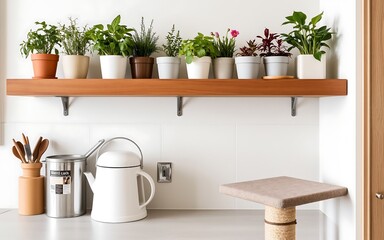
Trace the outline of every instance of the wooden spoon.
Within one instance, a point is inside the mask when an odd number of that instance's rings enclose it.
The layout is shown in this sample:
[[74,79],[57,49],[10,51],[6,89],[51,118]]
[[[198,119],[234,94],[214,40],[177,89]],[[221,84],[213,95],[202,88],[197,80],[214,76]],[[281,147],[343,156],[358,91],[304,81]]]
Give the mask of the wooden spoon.
[[42,139],[41,135],[36,143],[35,147],[32,154],[33,158],[33,162],[36,162],[37,161],[38,153],[39,155],[39,150],[43,137]]
[[23,163],[26,163],[25,156],[24,148],[22,143],[18,141],[16,142],[14,138],[13,140],[14,144],[17,152],[18,152],[18,154],[20,157]]
[[12,151],[14,155],[15,156],[22,161],[20,162],[24,162],[23,161],[18,152],[15,146],[13,146],[12,149]]
[[47,139],[43,139],[45,140],[42,140],[40,145],[39,147],[39,151],[36,159],[35,162],[40,162],[40,160],[42,156],[47,149],[49,145],[49,140]]

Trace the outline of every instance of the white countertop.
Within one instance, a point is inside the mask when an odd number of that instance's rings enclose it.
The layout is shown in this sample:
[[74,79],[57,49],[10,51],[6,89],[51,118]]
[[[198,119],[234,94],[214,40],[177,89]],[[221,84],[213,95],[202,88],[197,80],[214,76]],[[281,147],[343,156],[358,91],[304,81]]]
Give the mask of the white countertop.
[[[160,240],[207,239],[233,240],[264,239],[264,211],[260,210],[149,210],[147,218],[136,222],[113,224],[101,223],[92,220],[89,213],[80,217],[72,218],[50,218],[45,215],[25,216],[18,215],[17,209],[8,210],[4,209],[0,209],[0,239],[9,240],[69,240],[84,240],[88,239],[97,240],[113,240],[117,239],[138,240],[145,240],[149,239]],[[320,211],[314,210],[297,210],[297,239],[314,240],[320,240],[323,234],[321,233],[324,216]]]

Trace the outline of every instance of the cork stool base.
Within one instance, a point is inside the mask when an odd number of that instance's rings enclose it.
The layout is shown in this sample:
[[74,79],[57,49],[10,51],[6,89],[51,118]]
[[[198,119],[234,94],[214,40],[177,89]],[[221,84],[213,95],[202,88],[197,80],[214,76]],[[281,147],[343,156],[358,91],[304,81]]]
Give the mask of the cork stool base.
[[296,211],[295,207],[283,208],[277,208],[265,206],[265,240],[296,240]]

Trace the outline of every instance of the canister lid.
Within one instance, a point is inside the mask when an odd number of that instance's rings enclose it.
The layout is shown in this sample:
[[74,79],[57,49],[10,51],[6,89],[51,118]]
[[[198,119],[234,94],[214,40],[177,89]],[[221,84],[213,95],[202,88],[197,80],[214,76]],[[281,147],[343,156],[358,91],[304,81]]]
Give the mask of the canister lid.
[[140,158],[136,153],[127,151],[110,151],[103,153],[97,160],[97,166],[102,167],[118,168],[129,167],[135,167],[140,166]]
[[69,162],[86,161],[86,159],[84,155],[72,154],[66,154],[62,155],[55,155],[47,156],[45,160],[47,162],[56,162],[54,163]]

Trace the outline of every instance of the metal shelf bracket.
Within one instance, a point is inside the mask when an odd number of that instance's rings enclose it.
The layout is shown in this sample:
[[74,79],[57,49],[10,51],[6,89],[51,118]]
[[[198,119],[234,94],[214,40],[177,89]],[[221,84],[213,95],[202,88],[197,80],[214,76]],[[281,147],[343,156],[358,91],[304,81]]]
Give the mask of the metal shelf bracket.
[[297,100],[297,97],[291,97],[291,116],[294,117],[296,116]]
[[62,102],[63,108],[63,114],[64,116],[68,116],[69,114],[69,97],[65,96],[62,96],[60,97]]
[[183,112],[183,97],[179,96],[177,98],[177,116],[182,116]]

